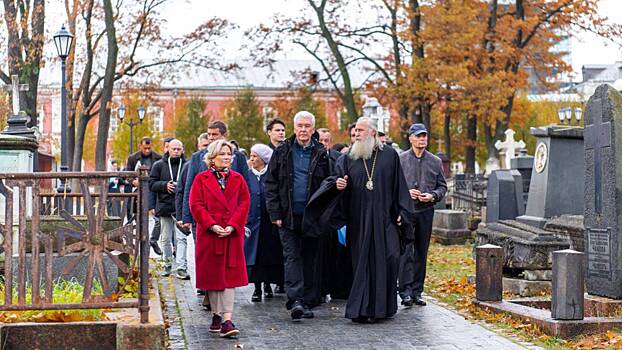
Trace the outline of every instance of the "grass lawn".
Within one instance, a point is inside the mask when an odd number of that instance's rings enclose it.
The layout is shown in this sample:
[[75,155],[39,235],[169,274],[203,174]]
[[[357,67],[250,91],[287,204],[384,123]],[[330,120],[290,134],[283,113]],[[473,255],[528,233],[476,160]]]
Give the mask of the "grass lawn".
[[[476,308],[472,303],[475,297],[475,284],[468,281],[475,277],[475,264],[472,244],[448,246],[432,243],[430,247],[428,256],[425,292],[439,301],[452,307],[468,319],[482,320],[491,325],[502,333],[515,335],[521,339],[547,349],[555,350],[562,349],[622,349],[622,331],[609,332],[592,336],[582,337],[569,341],[548,336],[541,332],[538,328],[531,324],[514,319],[506,315],[490,313]],[[504,295],[505,299],[511,295]]]

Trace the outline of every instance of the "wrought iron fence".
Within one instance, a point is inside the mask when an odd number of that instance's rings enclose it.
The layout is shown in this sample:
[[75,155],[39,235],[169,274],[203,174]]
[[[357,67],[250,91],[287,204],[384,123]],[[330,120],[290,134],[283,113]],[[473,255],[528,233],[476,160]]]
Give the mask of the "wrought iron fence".
[[453,177],[453,184],[450,188],[450,196],[452,199],[452,209],[461,210],[466,211],[471,216],[479,216],[482,207],[486,206],[486,199],[487,179],[482,175],[460,174]]
[[[148,286],[149,255],[148,232],[148,170],[144,168],[133,172],[0,173],[0,200],[4,205],[4,221],[0,228],[0,233],[4,240],[0,250],[5,253],[4,266],[4,299],[0,311],[17,310],[82,309],[109,308],[139,308],[141,323],[148,322],[149,303]],[[61,304],[53,302],[54,262],[62,257],[69,259],[62,269],[62,276],[69,275],[80,263],[85,264],[84,289],[81,303],[69,303]],[[104,260],[111,262],[122,274],[129,274],[138,267],[139,285],[138,298],[119,302],[117,290],[113,290],[106,274]],[[138,184],[134,193],[108,193],[109,179],[136,180]],[[50,185],[55,180],[64,180],[77,186],[79,190],[71,193],[54,193]],[[111,201],[118,201],[121,209],[117,218],[118,227],[110,228],[107,222]],[[63,222],[53,229],[42,230],[42,222],[48,222],[52,217]],[[102,293],[93,294],[94,283],[100,283]],[[27,298],[27,287],[31,289],[31,298]]]

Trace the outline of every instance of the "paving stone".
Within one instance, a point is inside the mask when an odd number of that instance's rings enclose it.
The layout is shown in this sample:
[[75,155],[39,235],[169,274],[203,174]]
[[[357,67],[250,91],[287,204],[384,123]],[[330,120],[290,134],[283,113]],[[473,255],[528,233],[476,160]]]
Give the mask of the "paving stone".
[[[397,314],[391,319],[368,325],[355,324],[343,317],[345,302],[338,299],[314,308],[315,318],[296,323],[292,322],[284,306],[285,295],[276,294],[274,299],[256,303],[249,302],[253,291],[252,286],[237,289],[233,318],[234,323],[242,331],[238,340],[224,339],[208,332],[212,315],[201,307],[202,296],[197,296],[193,281],[182,281],[171,277],[161,279],[163,294],[166,299],[167,315],[170,325],[169,337],[171,348],[178,349],[182,327],[188,349],[229,349],[233,350],[270,349],[382,349],[454,350],[459,349],[524,349],[526,348],[477,324],[469,322],[460,316],[432,302],[428,306],[409,309],[399,309]],[[189,239],[189,273],[194,277],[194,247]],[[531,345],[529,349],[537,349]]]

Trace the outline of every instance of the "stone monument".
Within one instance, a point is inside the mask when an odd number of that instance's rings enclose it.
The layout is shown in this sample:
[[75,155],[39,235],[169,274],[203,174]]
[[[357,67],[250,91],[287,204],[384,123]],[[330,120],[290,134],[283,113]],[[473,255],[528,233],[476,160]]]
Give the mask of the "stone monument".
[[609,85],[600,85],[588,101],[585,116],[585,184],[584,199],[585,205],[584,218],[587,259],[587,290],[589,294],[618,299],[622,299],[622,272],[620,244],[622,243],[619,234],[621,227],[622,194],[619,190],[622,186],[622,140],[619,129],[622,125],[622,95]]
[[[19,80],[17,76],[13,74],[11,83],[12,107],[7,120],[8,127],[0,133],[0,172],[9,173],[20,173],[33,172],[35,168],[35,161],[38,148],[38,144],[31,130],[26,126],[29,120],[25,112],[20,111],[20,93],[28,90],[26,85],[19,84]],[[4,221],[5,209],[5,203],[0,195],[0,221]],[[30,194],[27,194],[27,201],[28,207],[30,202]],[[18,194],[14,193],[14,201],[17,202],[18,198]],[[14,216],[18,214],[17,205],[14,209]]]
[[531,177],[529,195],[525,215],[519,216],[517,220],[524,223],[542,228],[546,223],[547,219],[565,214],[570,215],[579,215],[583,213],[583,201],[578,199],[583,198],[584,189],[583,172],[583,158],[576,155],[583,153],[583,129],[578,127],[552,125],[538,128],[531,128],[531,134],[538,138],[534,159],[534,168]]
[[534,157],[527,154],[527,149],[521,149],[518,154],[515,158],[511,159],[511,169],[518,170],[521,175],[523,186],[523,197],[524,205],[526,206],[528,199],[532,171],[533,169]]
[[467,227],[467,212],[455,210],[441,209],[435,211],[432,228],[432,235],[441,245],[464,244],[469,239],[471,238],[471,232]]
[[521,175],[517,170],[494,170],[488,177],[486,205],[486,222],[491,223],[506,219],[513,219],[520,215],[524,214],[523,194],[522,190],[523,186]]
[[505,132],[505,141],[498,140],[495,144],[495,148],[500,151],[504,153],[502,168],[505,169],[511,169],[511,160],[515,158],[517,150],[525,147],[526,145],[522,140],[517,142],[514,138],[515,132],[514,130],[508,128]]

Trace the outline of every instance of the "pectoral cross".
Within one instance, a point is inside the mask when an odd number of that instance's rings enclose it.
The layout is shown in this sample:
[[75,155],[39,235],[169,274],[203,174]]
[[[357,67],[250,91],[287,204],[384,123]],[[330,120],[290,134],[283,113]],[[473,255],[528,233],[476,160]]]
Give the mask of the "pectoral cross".
[[13,115],[18,115],[20,111],[20,96],[21,92],[29,91],[29,88],[28,84],[20,84],[18,75],[12,75],[11,78],[12,82],[11,87],[12,85],[12,111]]
[[594,197],[595,201],[594,206],[596,214],[602,214],[602,170],[603,166],[601,153],[603,148],[610,147],[611,145],[611,122],[603,122],[602,117],[602,100],[594,98],[594,104],[591,104],[592,109],[591,114],[594,116],[592,124],[585,125],[584,132],[584,144],[586,150],[591,149],[594,153]]

